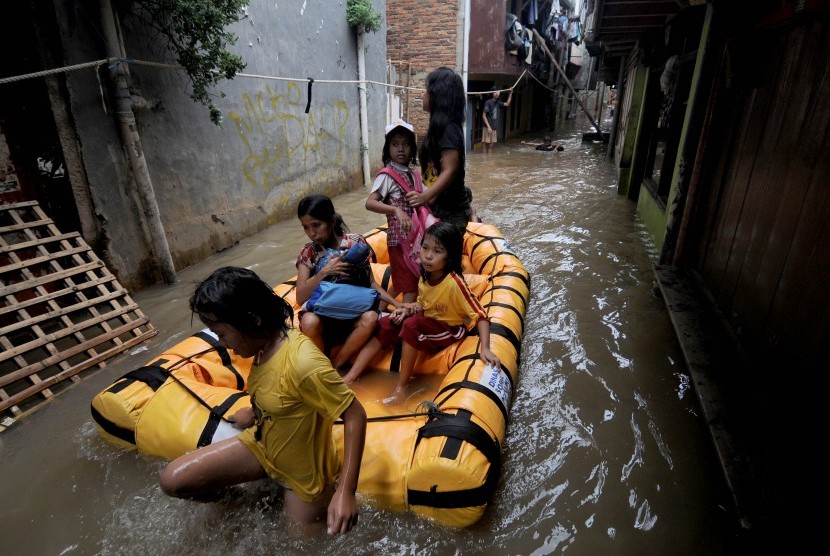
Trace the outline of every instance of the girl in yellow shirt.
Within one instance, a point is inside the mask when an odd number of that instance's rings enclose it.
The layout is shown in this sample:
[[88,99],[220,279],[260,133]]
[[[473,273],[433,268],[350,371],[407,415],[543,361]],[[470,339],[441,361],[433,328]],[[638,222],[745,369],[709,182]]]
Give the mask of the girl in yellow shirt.
[[490,329],[488,317],[482,306],[463,279],[462,266],[463,237],[455,226],[442,221],[432,225],[425,233],[420,254],[421,268],[417,300],[413,303],[402,303],[390,314],[379,319],[377,333],[360,352],[344,380],[351,382],[357,379],[378,352],[401,341],[402,347],[398,385],[387,403],[400,403],[405,401],[407,388],[419,351],[435,352],[464,338],[473,327],[477,328],[481,345],[480,357],[489,364],[499,367],[500,361],[490,348]]
[[[348,532],[357,521],[358,509],[355,495],[365,439],[366,415],[362,406],[326,357],[309,338],[289,326],[293,316],[293,309],[251,270],[235,267],[224,267],[215,271],[199,285],[190,300],[190,307],[216,336],[221,344],[241,356],[255,358],[247,381],[253,407],[239,410],[231,419],[238,428],[244,429],[239,436],[218,442],[181,456],[166,466],[160,477],[161,487],[168,495],[185,498],[195,498],[220,488],[269,477],[287,487],[284,498],[284,512],[293,533],[305,535],[322,529],[324,523],[330,534]],[[332,434],[332,424],[338,417],[344,420],[345,434],[343,463],[340,469]]]

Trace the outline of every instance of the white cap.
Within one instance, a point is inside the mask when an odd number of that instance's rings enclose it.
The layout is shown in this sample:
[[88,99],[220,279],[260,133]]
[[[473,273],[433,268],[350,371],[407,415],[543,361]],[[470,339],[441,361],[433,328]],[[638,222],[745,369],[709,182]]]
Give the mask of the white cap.
[[414,134],[414,127],[410,124],[400,119],[397,119],[385,127],[385,135],[387,135],[393,130],[398,127],[402,127],[406,129]]

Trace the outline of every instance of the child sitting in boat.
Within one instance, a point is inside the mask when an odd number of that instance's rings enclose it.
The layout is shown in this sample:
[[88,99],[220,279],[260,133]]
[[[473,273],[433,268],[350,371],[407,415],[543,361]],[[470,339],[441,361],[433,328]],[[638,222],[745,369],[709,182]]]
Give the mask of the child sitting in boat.
[[406,194],[410,191],[423,191],[419,169],[411,167],[417,163],[417,144],[413,126],[405,121],[399,120],[387,126],[382,155],[382,161],[385,165],[376,178],[365,204],[367,210],[386,215],[388,225],[387,232],[387,247],[393,288],[388,291],[392,297],[402,292],[402,302],[411,303],[416,300],[418,283],[420,274],[418,261],[411,258],[409,246],[411,233],[413,229],[413,218],[419,218],[419,214],[407,201]]
[[[385,303],[394,303],[395,299],[375,281],[371,271],[369,257],[357,264],[348,263],[343,258],[347,251],[357,243],[365,245],[371,254],[371,249],[362,235],[350,233],[340,214],[336,212],[330,198],[323,195],[310,195],[302,199],[298,205],[297,214],[304,230],[311,241],[304,245],[296,261],[297,273],[296,300],[299,305],[307,302],[318,285],[324,281],[343,283],[375,289]],[[379,314],[375,307],[355,318],[343,319],[318,315],[309,310],[301,309],[299,313],[299,329],[310,338],[321,351],[328,354],[333,346],[342,344],[331,362],[337,370],[346,365],[352,356],[365,345],[374,332]]]
[[402,343],[402,349],[398,384],[391,397],[386,399],[387,403],[399,404],[405,401],[407,388],[419,351],[436,352],[463,339],[473,327],[477,328],[480,341],[480,356],[486,363],[499,367],[500,361],[490,348],[490,326],[486,312],[464,280],[462,272],[463,238],[457,228],[447,222],[438,222],[428,228],[424,237],[420,253],[421,269],[417,299],[414,303],[402,304],[390,314],[379,319],[377,334],[362,349],[344,380],[348,384],[356,380],[367,367],[377,353],[398,343]]
[[[215,271],[198,286],[190,299],[190,308],[218,338],[220,343],[243,357],[254,357],[247,383],[252,405],[239,410],[230,419],[237,428],[244,429],[239,435],[201,448],[177,458],[165,467],[160,478],[161,488],[168,495],[184,498],[201,497],[221,488],[270,477],[285,485],[284,511],[292,533],[305,536],[327,525],[329,534],[348,532],[357,521],[358,507],[355,496],[365,439],[366,415],[363,407],[332,366],[328,358],[305,336],[291,326],[293,309],[251,270],[235,267],[224,267]],[[332,424],[338,417],[344,420],[344,456],[341,470],[332,436]]]

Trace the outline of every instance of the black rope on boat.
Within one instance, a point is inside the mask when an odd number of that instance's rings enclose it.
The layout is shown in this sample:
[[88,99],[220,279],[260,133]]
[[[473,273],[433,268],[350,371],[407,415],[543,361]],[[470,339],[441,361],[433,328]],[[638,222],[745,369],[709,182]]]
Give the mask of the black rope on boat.
[[[432,401],[425,400],[416,405],[416,411],[411,413],[389,415],[383,416],[371,417],[367,418],[367,422],[381,422],[397,420],[407,418],[427,416],[429,421],[439,417],[447,416],[453,414],[443,412],[436,403]],[[338,419],[333,423],[336,425],[344,425],[344,420]],[[422,407],[426,408],[420,412],[417,410]]]

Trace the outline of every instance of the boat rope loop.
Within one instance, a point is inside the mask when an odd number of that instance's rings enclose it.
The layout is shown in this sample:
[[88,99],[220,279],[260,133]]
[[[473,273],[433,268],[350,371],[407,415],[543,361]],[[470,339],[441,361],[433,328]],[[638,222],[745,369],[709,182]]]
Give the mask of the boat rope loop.
[[478,487],[464,490],[437,492],[437,485],[432,485],[430,491],[407,489],[408,505],[427,506],[437,508],[459,508],[481,506],[488,504],[497,484],[500,473],[500,443],[489,435],[482,427],[471,421],[471,411],[459,410],[457,414],[440,414],[419,429],[416,445],[421,439],[442,436],[448,438],[440,456],[449,459],[456,459],[463,441],[470,443],[486,457],[490,464],[484,483]]
[[[429,421],[437,417],[451,415],[453,414],[443,412],[434,401],[424,400],[418,404],[415,412],[371,417],[367,418],[367,423],[391,421],[396,420],[415,417],[420,417],[427,416]],[[334,422],[335,425],[344,425],[343,419],[339,419]]]
[[[203,331],[192,335],[211,345],[213,350],[215,350],[223,365],[235,376],[236,382],[236,390],[242,390],[245,388],[245,379],[234,366],[229,351],[225,347],[221,345],[215,337]],[[211,349],[207,349],[187,358],[188,359],[208,353]]]

